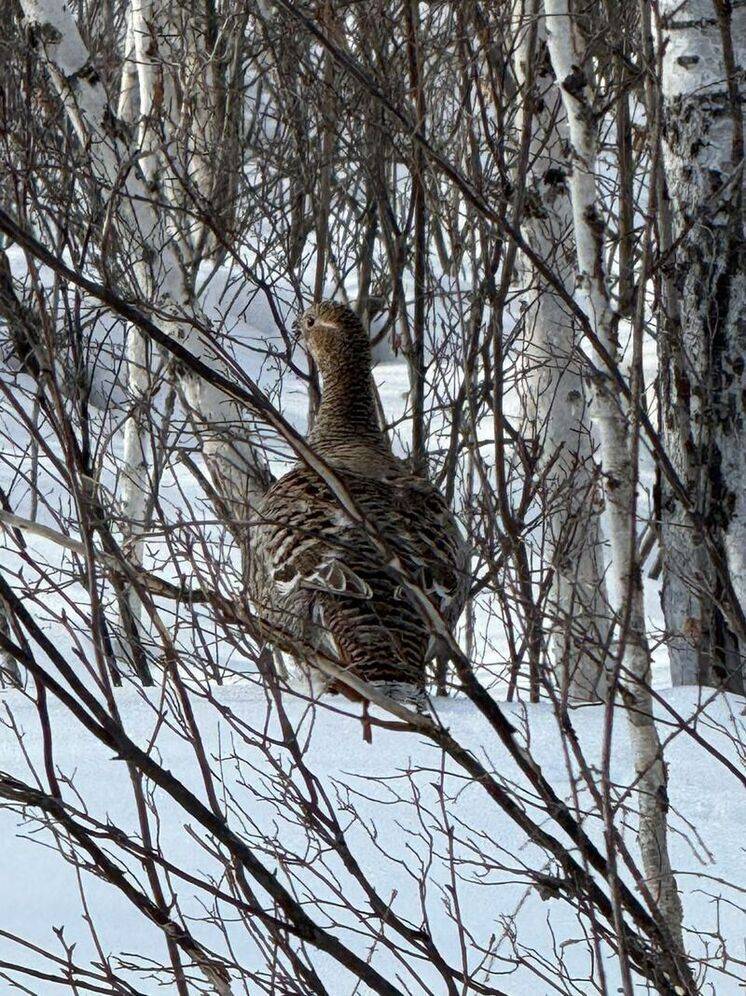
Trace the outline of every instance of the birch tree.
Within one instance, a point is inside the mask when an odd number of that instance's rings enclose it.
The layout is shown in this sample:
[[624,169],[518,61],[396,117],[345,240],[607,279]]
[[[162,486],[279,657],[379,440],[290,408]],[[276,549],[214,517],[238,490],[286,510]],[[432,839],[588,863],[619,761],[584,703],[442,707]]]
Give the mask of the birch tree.
[[667,775],[660,739],[655,725],[650,688],[651,660],[646,631],[641,574],[636,558],[636,471],[631,454],[630,415],[607,374],[601,373],[600,349],[619,363],[620,355],[604,261],[605,239],[604,210],[599,197],[596,180],[596,121],[589,95],[590,60],[586,58],[578,28],[565,0],[545,0],[548,49],[568,122],[570,161],[569,183],[577,261],[576,286],[597,340],[588,349],[597,372],[588,378],[590,410],[600,438],[600,456],[607,506],[611,554],[610,567],[616,593],[615,606],[620,658],[615,679],[622,678],[621,694],[626,706],[635,759],[639,805],[638,838],[648,886],[676,945],[683,948],[681,929],[682,909],[668,851],[667,804]]
[[[211,74],[203,70],[199,47],[205,33],[200,31],[198,6],[189,11],[170,1],[133,0],[127,10],[125,48],[120,87],[119,110],[136,128],[136,145],[141,172],[151,190],[167,198],[171,211],[163,204],[155,208],[159,226],[174,243],[184,275],[184,286],[193,282],[200,259],[194,212],[187,209],[191,185],[208,201],[212,186],[207,150],[215,143],[208,106],[213,90]],[[157,483],[151,475],[148,454],[148,427],[156,396],[151,367],[151,353],[146,338],[132,325],[127,332],[127,380],[130,408],[124,427],[122,466],[121,507],[125,549],[135,570],[143,568],[148,509]],[[126,588],[128,623],[139,628],[142,608],[133,585]],[[141,289],[152,303],[160,292],[153,282],[158,277],[149,266],[142,270],[149,281]],[[124,618],[121,630],[127,632]]]
[[[597,648],[606,644],[608,617],[596,469],[580,361],[572,318],[554,290],[526,261],[525,268],[534,305],[526,311],[526,360],[530,382],[525,402],[530,422],[542,428],[544,463],[552,468],[550,506],[545,526],[554,575],[549,610],[553,656],[561,687],[574,699],[591,700],[605,694],[606,676]],[[572,213],[562,141],[566,120],[550,68],[543,25],[537,21],[538,3],[518,6],[521,24],[515,69],[521,92],[518,128],[523,136],[529,129],[528,162],[519,165],[519,173],[529,173],[521,224],[532,247],[542,258],[553,261],[553,272],[571,294],[575,271],[573,247],[567,233],[572,232]]]
[[[71,12],[61,1],[29,0],[22,5],[25,18],[80,141],[90,149],[90,165],[103,197],[112,199],[108,212],[120,240],[133,240],[140,250],[136,273],[155,287],[153,307],[161,311],[172,334],[197,357],[205,357],[218,369],[230,369],[230,362],[210,333],[209,325],[194,294],[191,282],[168,231],[168,225],[156,208],[162,195],[160,177],[154,168],[143,167],[143,176],[130,169],[122,183],[121,171],[131,152],[123,140],[102,85]],[[216,388],[185,372],[180,382],[187,407],[200,426],[202,449],[218,492],[242,509],[264,491],[268,473],[265,462],[253,443],[250,428],[242,424],[237,408]],[[145,265],[145,259],[153,265],[152,278]]]
[[[199,214],[185,209],[190,183],[207,199],[212,185],[206,155],[212,132],[206,106],[212,92],[199,49],[200,36],[195,13],[182,12],[182,31],[178,34],[174,20],[175,4],[156,8],[149,0],[134,0],[129,10],[119,106],[127,122],[137,123],[137,145],[129,148],[125,129],[112,114],[104,89],[69,10],[63,5],[31,2],[24,7],[25,18],[81,143],[91,150],[90,167],[104,199],[108,201],[109,220],[126,273],[129,259],[134,254],[135,292],[157,311],[168,314],[167,324],[176,337],[219,369],[230,370],[230,362],[213,338],[193,290],[204,238],[199,226],[183,220]],[[245,509],[262,494],[270,473],[239,410],[211,386],[189,374],[180,377],[181,396],[197,426],[203,453],[215,487],[234,514],[245,518]],[[127,337],[127,376],[129,408],[124,428],[121,501],[124,546],[134,570],[142,569],[148,508],[152,506],[153,481],[148,463],[148,426],[155,400],[151,347],[137,329],[130,326]],[[140,601],[133,585],[127,583],[117,592],[120,618],[118,654],[131,657],[142,680],[151,682],[145,656]],[[178,59],[174,39],[184,39],[185,57]],[[177,102],[176,66],[180,67],[182,101]],[[138,166],[134,171],[125,164],[136,149]],[[163,52],[164,39],[171,39],[169,51]]]
[[[672,223],[667,245],[661,247],[672,255],[672,273],[663,298],[660,358],[664,438],[671,458],[722,548],[734,590],[742,606],[746,607],[746,261],[744,245],[744,172],[743,65],[746,58],[746,11],[743,6],[712,0],[662,1],[658,7],[657,48],[661,69],[661,111],[665,173]],[[719,608],[720,587],[697,532],[693,530],[680,501],[664,481],[662,490],[663,604],[670,645],[673,684],[716,684],[739,692],[744,690],[744,648],[728,627]]]

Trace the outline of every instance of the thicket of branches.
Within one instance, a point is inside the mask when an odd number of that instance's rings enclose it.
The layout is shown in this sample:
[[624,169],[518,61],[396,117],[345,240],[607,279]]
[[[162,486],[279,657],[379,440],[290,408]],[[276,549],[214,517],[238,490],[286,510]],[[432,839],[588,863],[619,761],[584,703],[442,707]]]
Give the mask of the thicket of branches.
[[[686,736],[741,790],[743,771],[651,688],[652,648],[664,647],[674,684],[701,683],[701,709],[724,689],[743,693],[746,585],[743,444],[743,152],[741,10],[720,2],[485,4],[400,0],[183,4],[169,0],[64,4],[59,0],[24,0],[4,4],[0,312],[3,321],[1,646],[6,683],[36,703],[42,748],[27,780],[0,772],[0,797],[46,831],[64,859],[105,879],[164,935],[164,962],[148,971],[178,992],[337,993],[324,971],[333,962],[372,993],[502,993],[519,966],[550,992],[696,993],[743,975],[743,954],[689,936],[668,851],[667,740]],[[268,480],[299,459],[325,477],[347,516],[359,515],[333,473],[305,444],[290,402],[300,387],[312,421],[320,385],[292,331],[295,314],[321,295],[350,303],[370,328],[377,355],[405,359],[409,388],[398,412],[380,410],[392,440],[455,506],[472,551],[470,601],[457,634],[450,634],[424,593],[402,576],[452,660],[432,673],[433,715],[417,716],[351,676],[340,677],[377,706],[372,723],[435,746],[437,818],[421,799],[416,772],[396,797],[434,827],[411,878],[422,902],[414,917],[387,894],[348,838],[359,818],[356,799],[310,768],[293,708],[355,710],[286,680],[285,663],[264,640],[244,590],[253,515]],[[574,913],[575,931],[552,950],[537,950],[505,911],[503,935],[482,946],[460,913],[455,883],[443,927],[433,928],[427,864],[437,854],[457,881],[477,867],[492,884],[513,878]],[[56,765],[50,697],[122,761],[121,791],[133,794],[133,826],[116,828]],[[550,702],[574,795],[560,798],[496,699]],[[175,778],[154,742],[134,743],[117,701],[121,684],[135,684],[154,716],[193,748],[195,783]],[[44,969],[72,991],[135,993],[140,965],[109,959],[77,965],[71,950]],[[458,816],[464,780],[531,845],[511,854],[487,833],[470,835]],[[205,851],[206,872],[180,868],[159,836],[158,801],[181,814]],[[465,744],[438,719],[438,693],[468,697],[484,721],[485,743]],[[256,730],[223,703],[217,687],[235,676],[265,690],[268,728]],[[574,729],[576,703],[599,702],[606,718],[600,762],[585,755]],[[615,785],[611,773],[616,715],[626,715],[636,766],[632,785]],[[653,631],[642,600],[644,576],[662,580],[664,628]],[[210,706],[232,745],[220,756],[207,747],[197,715]],[[267,836],[251,818],[255,798],[275,808],[288,835]],[[188,889],[205,904],[202,923],[182,917],[176,896]],[[20,984],[41,952],[24,951],[6,972]],[[443,931],[465,952],[459,965],[443,954]],[[315,656],[314,666],[340,678],[339,662]],[[565,965],[569,941],[587,953]],[[628,822],[637,829],[639,850],[623,834]],[[223,763],[239,772],[229,789]]]

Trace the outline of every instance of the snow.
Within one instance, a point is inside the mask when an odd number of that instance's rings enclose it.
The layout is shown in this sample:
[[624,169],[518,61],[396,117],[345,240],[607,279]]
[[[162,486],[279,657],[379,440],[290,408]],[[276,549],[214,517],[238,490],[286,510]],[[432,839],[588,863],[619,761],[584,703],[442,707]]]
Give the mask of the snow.
[[[493,933],[498,939],[496,955],[507,959],[499,985],[513,995],[543,992],[529,972],[513,967],[505,917],[515,912],[518,943],[542,949],[552,929],[557,945],[565,945],[568,966],[582,972],[588,952],[577,941],[579,927],[562,901],[543,902],[512,869],[524,862],[537,864],[538,852],[477,787],[440,774],[444,764],[438,750],[420,737],[376,729],[372,746],[363,742],[359,720],[287,698],[287,711],[298,731],[308,738],[307,763],[332,797],[353,799],[357,814],[348,831],[349,845],[383,897],[392,898],[396,912],[421,920],[418,870],[430,863],[424,905],[438,944],[451,963],[459,963],[459,938],[447,913],[450,871],[446,823],[454,829],[453,854],[461,913],[474,941],[469,963],[478,961],[477,945],[487,945]],[[672,730],[668,749],[673,817],[673,859],[684,895],[686,922],[691,931],[723,933],[732,952],[743,951],[744,923],[738,892],[724,882],[738,882],[743,872],[746,799],[734,777],[683,732]],[[260,687],[247,682],[214,689],[217,704],[230,710],[233,720],[220,716],[214,706],[195,695],[195,715],[214,771],[220,767],[229,792],[245,807],[245,835],[256,842],[263,833],[280,847],[302,855],[307,841],[290,796],[268,764],[265,751],[289,767],[283,749],[264,742],[262,732],[277,733],[276,718]],[[79,966],[98,959],[83,914],[75,870],[61,859],[47,831],[38,831],[30,811],[22,817],[4,808],[0,813],[0,875],[4,884],[2,928],[62,956],[55,930],[61,928]],[[58,775],[71,779],[95,818],[135,834],[135,815],[125,766],[83,732],[63,706],[49,702]],[[157,989],[148,977],[147,958],[164,959],[163,936],[109,886],[84,873],[80,882],[105,955],[142,965],[142,975],[129,981],[150,993]],[[118,704],[130,737],[142,746],[152,742],[161,763],[201,796],[194,755],[174,708],[168,710],[168,722],[155,733],[157,697],[129,687],[118,692]],[[570,783],[551,706],[505,706],[550,781],[570,800]],[[41,747],[35,705],[15,690],[2,693],[2,713],[7,724],[11,715],[25,750],[8,727],[0,740],[0,769],[31,782],[24,755],[39,764]],[[160,848],[181,869],[221,877],[219,868],[176,805],[157,792]],[[470,704],[454,699],[438,707],[442,719],[458,740],[487,755],[501,777],[521,785],[520,777]],[[698,718],[698,728],[713,746],[733,757],[726,732],[737,732],[744,750],[744,724],[737,699],[720,697]],[[225,943],[213,926],[198,922],[204,911],[190,884],[177,882],[178,905],[195,936],[225,955]],[[330,856],[318,855],[309,872],[293,867],[294,877],[331,902],[325,870],[340,876],[345,896],[357,898],[357,889]],[[589,763],[599,765],[604,712],[598,707],[585,707],[572,714]],[[633,767],[624,723],[615,732],[612,776],[618,785],[629,784]],[[325,983],[336,996],[362,992],[344,971],[323,958],[319,962]],[[260,968],[259,954],[236,923],[230,928],[239,963],[248,970]],[[696,689],[666,691],[664,701],[681,715],[691,716],[699,706]],[[711,973],[701,992],[736,996],[738,983]],[[1,934],[0,961],[39,962]],[[476,862],[478,849],[492,856],[497,866],[485,871]],[[341,932],[362,953],[371,941]],[[39,996],[60,991],[58,986],[34,983]],[[691,952],[702,954],[702,943],[690,933]],[[384,972],[392,968],[382,954],[373,961]],[[241,724],[255,733],[242,742],[237,734]],[[424,993],[429,969],[422,965],[422,987],[412,991]],[[276,867],[276,855],[264,852],[264,863]],[[416,786],[420,809],[412,804]],[[615,978],[612,958],[606,969]],[[600,828],[589,820],[595,838]]]

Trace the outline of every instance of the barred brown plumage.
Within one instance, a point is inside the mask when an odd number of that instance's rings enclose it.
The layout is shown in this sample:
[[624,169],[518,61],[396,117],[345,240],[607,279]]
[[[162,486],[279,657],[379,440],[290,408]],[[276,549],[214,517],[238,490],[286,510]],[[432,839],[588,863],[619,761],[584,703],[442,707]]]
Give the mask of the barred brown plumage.
[[[426,664],[435,651],[429,627],[394,573],[389,569],[362,526],[351,521],[321,477],[309,467],[298,465],[269,489],[259,509],[259,520],[252,534],[250,581],[252,601],[282,647],[297,656],[301,643],[332,654],[359,678],[382,684],[390,696],[424,708]],[[409,576],[427,592],[450,625],[454,625],[464,605],[467,585],[467,548],[446,501],[427,480],[413,475],[403,461],[394,456],[378,422],[372,378],[369,339],[355,313],[342,305],[323,301],[304,312],[299,326],[323,379],[322,401],[309,441],[342,478],[357,505],[374,524],[382,540],[398,554]]]

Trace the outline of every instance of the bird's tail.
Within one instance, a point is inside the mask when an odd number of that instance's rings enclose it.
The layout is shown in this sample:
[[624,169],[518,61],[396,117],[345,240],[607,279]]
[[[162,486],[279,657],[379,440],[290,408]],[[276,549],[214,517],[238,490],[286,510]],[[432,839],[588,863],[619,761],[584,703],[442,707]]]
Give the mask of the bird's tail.
[[416,683],[398,680],[376,680],[369,683],[396,702],[420,713],[427,713],[429,706],[428,697],[424,687]]

